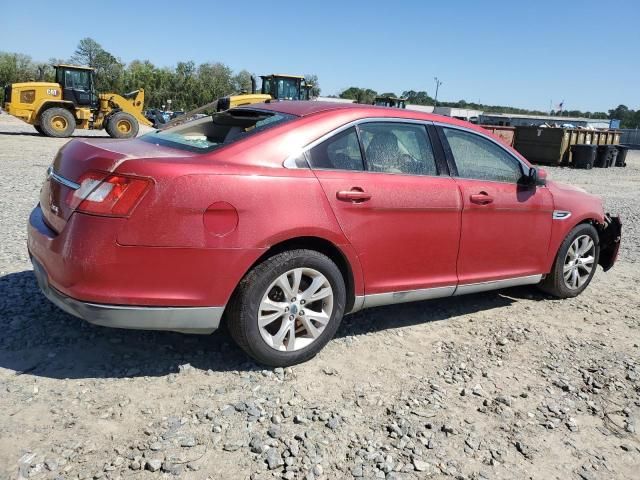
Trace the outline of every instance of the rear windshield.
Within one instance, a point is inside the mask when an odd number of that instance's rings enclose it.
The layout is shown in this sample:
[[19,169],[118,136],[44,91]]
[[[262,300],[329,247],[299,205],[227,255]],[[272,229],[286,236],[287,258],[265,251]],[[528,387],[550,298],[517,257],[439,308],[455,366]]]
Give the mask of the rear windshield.
[[220,147],[248,137],[249,136],[295,118],[295,116],[278,112],[244,109],[234,109],[225,112],[221,112],[164,130],[160,130],[141,136],[140,139],[147,142],[179,149],[198,152],[208,152]]

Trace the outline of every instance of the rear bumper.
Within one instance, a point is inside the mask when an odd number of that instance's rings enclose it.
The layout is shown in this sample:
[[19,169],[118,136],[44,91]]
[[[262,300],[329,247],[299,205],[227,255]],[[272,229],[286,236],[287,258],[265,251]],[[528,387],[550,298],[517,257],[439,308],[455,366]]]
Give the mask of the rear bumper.
[[44,221],[43,212],[38,205],[30,216],[28,228],[28,250],[31,255],[43,268],[52,287],[63,295],[86,302],[98,304],[155,307],[216,307],[226,305],[242,277],[264,250],[249,249],[222,249],[122,246],[117,243],[117,232],[128,227],[126,219],[101,217],[74,213],[60,232],[56,233]]
[[28,227],[28,249],[40,287],[47,298],[60,308],[91,323],[110,327],[202,333],[210,333],[218,327],[225,307],[233,291],[244,274],[262,251],[238,249],[198,249],[146,247],[125,247],[117,244],[116,235],[125,220],[77,214],[73,214],[62,231],[58,234],[45,224],[42,209],[38,205],[31,214]]
[[193,333],[208,334],[217,329],[224,311],[224,307],[155,307],[112,305],[99,304],[81,301],[67,296],[58,291],[49,284],[48,277],[42,265],[36,260],[32,258],[35,276],[42,293],[55,305],[66,312],[94,324],[107,327],[131,329],[175,331],[185,333]]

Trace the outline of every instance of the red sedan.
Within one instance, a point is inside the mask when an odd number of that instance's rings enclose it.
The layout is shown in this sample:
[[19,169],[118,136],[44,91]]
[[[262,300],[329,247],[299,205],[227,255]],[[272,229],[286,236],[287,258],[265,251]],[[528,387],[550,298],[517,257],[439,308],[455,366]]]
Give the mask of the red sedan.
[[256,360],[271,365],[290,365],[310,359],[332,338],[345,314],[369,307],[471,293],[533,283],[560,298],[576,296],[587,287],[599,263],[606,272],[616,260],[621,232],[620,220],[606,216],[600,199],[577,188],[546,180],[544,172],[531,166],[521,155],[479,127],[449,118],[396,109],[316,102],[276,102],[234,109],[131,140],[72,140],[61,149],[48,171],[40,199],[29,220],[28,247],[42,292],[61,309],[95,324],[113,327],[211,333],[224,320],[237,343]]

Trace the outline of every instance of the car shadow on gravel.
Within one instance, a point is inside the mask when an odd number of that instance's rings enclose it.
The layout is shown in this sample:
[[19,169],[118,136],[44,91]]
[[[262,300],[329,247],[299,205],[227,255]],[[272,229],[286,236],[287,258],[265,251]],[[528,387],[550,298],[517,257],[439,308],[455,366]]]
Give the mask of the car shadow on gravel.
[[[177,372],[187,364],[202,370],[223,371],[241,370],[245,371],[260,370],[265,368],[251,361],[233,342],[224,329],[210,335],[186,335],[177,333],[113,329],[95,326],[67,314],[50,303],[40,292],[32,270],[0,276],[0,367],[14,371],[16,375],[27,374],[57,379],[114,378],[149,376],[163,376]],[[540,299],[545,298],[530,289],[512,289],[502,292],[495,292],[370,309],[345,317],[336,337],[356,336],[372,332],[449,319],[460,315],[506,307],[518,298]]]

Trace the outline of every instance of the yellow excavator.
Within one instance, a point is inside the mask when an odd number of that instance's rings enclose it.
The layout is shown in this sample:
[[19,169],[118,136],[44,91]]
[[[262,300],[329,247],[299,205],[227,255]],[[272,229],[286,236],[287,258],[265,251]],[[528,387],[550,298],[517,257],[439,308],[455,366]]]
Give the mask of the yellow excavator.
[[163,129],[183,123],[191,118],[195,115],[208,110],[219,111],[223,111],[231,108],[276,100],[310,100],[313,85],[307,82],[304,76],[297,75],[277,74],[266,75],[260,76],[262,82],[260,91],[258,93],[255,77],[251,76],[251,92],[244,92],[219,98],[207,104],[186,113],[160,126]]
[[105,129],[110,136],[116,138],[131,138],[137,135],[140,124],[151,126],[150,122],[143,116],[144,90],[140,89],[122,96],[115,93],[104,93],[96,94],[94,82],[94,68],[61,64],[55,66],[55,82],[36,82],[14,83],[5,87],[3,109],[8,113],[34,126],[39,133],[52,137],[69,137],[75,129]]

